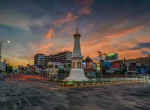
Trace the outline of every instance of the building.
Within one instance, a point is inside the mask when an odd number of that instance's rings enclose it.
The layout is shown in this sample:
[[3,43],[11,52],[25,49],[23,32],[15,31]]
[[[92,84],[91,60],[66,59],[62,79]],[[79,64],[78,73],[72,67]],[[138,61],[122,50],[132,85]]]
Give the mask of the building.
[[125,59],[125,62],[130,63],[134,63],[147,64],[149,65],[150,63],[150,58],[148,57],[142,57],[138,58],[134,58],[130,59]]
[[82,64],[82,68],[83,68],[85,72],[96,72],[97,70],[97,64],[94,62],[92,60],[88,55],[85,60],[84,60]]
[[85,71],[92,71],[93,69],[93,61],[92,60],[88,55],[85,60],[85,68],[86,66]]
[[45,56],[45,64],[47,65],[49,61],[52,61],[52,56],[50,54],[49,56]]
[[56,54],[52,55],[50,55],[51,57],[51,61],[59,62],[64,63],[70,63],[71,61],[72,52],[68,51],[63,51],[65,52],[60,52]]
[[45,55],[43,54],[36,54],[34,57],[34,65],[39,66],[45,65]]
[[68,51],[63,51],[65,52],[61,52],[54,54],[52,54],[47,56],[43,54],[36,54],[34,57],[34,65],[37,66],[43,66],[48,64],[48,62],[52,61],[50,62],[55,62],[66,63],[64,64],[69,63],[71,63],[71,60],[72,52]]

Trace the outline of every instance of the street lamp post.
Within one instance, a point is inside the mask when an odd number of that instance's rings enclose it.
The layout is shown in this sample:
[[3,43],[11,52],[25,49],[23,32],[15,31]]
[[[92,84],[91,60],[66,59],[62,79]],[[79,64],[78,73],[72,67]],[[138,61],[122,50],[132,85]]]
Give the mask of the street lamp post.
[[10,41],[1,41],[0,44],[0,63],[1,61],[1,57],[2,59],[1,52],[2,54],[1,50],[2,46],[2,43],[10,43]]

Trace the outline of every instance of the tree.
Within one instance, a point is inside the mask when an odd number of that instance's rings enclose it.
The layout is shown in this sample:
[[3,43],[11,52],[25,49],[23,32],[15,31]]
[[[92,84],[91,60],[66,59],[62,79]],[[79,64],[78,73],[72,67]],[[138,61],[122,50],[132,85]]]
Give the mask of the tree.
[[13,71],[13,67],[10,65],[7,66],[7,71],[8,73],[12,73]]

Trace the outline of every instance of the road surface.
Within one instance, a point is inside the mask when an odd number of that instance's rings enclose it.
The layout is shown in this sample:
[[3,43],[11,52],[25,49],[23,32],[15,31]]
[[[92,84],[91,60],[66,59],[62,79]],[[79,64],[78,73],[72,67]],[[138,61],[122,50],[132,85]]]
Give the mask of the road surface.
[[33,82],[25,81],[9,81],[11,82],[0,81],[0,110],[150,110],[150,85],[142,83],[119,84],[112,84],[104,85],[96,87],[74,88],[61,88],[56,85],[46,83],[31,81]]

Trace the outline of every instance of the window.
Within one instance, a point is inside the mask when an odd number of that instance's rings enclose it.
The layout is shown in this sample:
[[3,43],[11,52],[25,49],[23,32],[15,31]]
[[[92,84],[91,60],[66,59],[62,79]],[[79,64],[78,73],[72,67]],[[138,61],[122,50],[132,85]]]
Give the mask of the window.
[[81,68],[81,62],[77,62],[77,68]]

